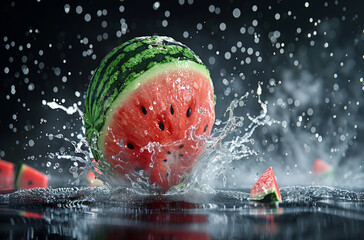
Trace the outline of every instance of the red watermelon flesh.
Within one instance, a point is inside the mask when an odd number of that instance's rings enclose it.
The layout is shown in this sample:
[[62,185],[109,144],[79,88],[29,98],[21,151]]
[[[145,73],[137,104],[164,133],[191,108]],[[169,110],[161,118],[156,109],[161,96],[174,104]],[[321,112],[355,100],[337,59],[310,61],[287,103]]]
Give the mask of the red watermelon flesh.
[[8,190],[13,189],[14,177],[14,164],[10,162],[3,160],[0,159],[0,190]]
[[142,169],[149,178],[149,183],[161,186],[164,191],[182,182],[194,163],[205,142],[204,136],[209,136],[214,122],[214,98],[212,85],[208,76],[187,68],[180,68],[161,72],[144,82],[126,98],[118,106],[108,121],[106,133],[101,139],[105,142],[102,148],[106,158],[113,168],[113,172],[117,172],[123,177],[126,173],[130,176],[135,175]]
[[48,186],[48,176],[45,174],[23,163],[20,167],[17,175],[16,186],[21,189],[42,188],[47,188]]
[[250,192],[250,194],[249,199],[255,201],[267,201],[273,203],[278,202],[282,202],[282,198],[277,184],[275,178],[274,173],[272,169],[272,167],[271,167],[266,170],[253,187]]
[[313,170],[314,175],[317,176],[322,176],[322,175],[331,173],[333,169],[332,165],[318,158],[317,158],[314,163]]

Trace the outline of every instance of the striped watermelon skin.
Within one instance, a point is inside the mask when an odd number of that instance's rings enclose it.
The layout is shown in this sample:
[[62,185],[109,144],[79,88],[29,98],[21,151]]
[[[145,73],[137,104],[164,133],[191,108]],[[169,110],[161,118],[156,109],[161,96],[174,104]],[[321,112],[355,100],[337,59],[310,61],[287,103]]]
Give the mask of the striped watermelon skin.
[[103,59],[101,63],[96,69],[92,77],[86,93],[84,122],[86,130],[86,136],[91,145],[93,154],[96,160],[100,159],[101,155],[96,145],[99,133],[105,122],[106,114],[118,96],[125,88],[142,74],[151,68],[159,64],[167,63],[184,60],[189,60],[204,66],[201,60],[193,51],[183,44],[169,37],[157,36],[149,36],[147,37],[138,37],[130,40],[115,48]]

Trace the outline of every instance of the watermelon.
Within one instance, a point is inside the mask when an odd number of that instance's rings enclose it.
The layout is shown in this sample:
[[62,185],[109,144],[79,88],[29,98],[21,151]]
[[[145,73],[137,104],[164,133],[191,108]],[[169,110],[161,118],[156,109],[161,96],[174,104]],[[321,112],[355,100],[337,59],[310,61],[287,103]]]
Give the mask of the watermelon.
[[96,178],[95,173],[91,171],[86,174],[86,180],[88,184],[86,185],[89,187],[100,187],[104,185],[103,181],[99,179]]
[[21,164],[19,168],[16,180],[16,186],[20,189],[43,188],[47,188],[48,186],[48,179],[47,175],[25,164]]
[[93,171],[88,172],[86,175],[86,180],[88,184],[88,187],[99,187],[104,185],[102,180],[96,178],[95,172],[100,175],[104,174],[98,169],[99,164],[94,160],[96,159],[92,159],[92,161]]
[[0,190],[8,190],[13,189],[14,177],[14,164],[10,162],[3,160],[0,159]]
[[318,177],[321,176],[325,175],[329,175],[333,173],[333,166],[328,163],[318,158],[314,160],[313,170],[314,176]]
[[282,202],[282,198],[277,184],[275,178],[272,168],[273,167],[269,167],[263,174],[259,179],[257,182],[250,191],[250,194],[249,199],[255,201],[269,202],[270,203]]
[[93,169],[93,170],[87,173],[86,176],[87,186],[90,187],[100,187],[104,185],[104,183],[99,179],[97,179],[95,173],[99,174],[97,175],[102,175],[103,173],[99,170],[99,166],[98,162],[96,162],[94,158],[93,160],[92,158],[91,163],[92,161],[91,165]]
[[109,172],[114,176],[135,181],[142,177],[155,189],[162,191],[166,191],[172,187],[179,184],[185,179],[203,148],[207,138],[210,134],[215,119],[213,86],[209,72],[195,53],[186,46],[169,37],[154,36],[133,38],[112,50],[103,60],[92,76],[86,95],[84,121],[87,139],[90,143],[95,159],[104,163],[99,165],[101,170]]

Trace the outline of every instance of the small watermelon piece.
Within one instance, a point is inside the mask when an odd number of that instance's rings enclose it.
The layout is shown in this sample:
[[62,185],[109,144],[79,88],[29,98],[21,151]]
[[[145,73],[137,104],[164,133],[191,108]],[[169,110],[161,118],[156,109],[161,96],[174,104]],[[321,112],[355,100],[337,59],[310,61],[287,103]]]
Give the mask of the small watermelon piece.
[[47,188],[48,186],[48,176],[45,174],[25,164],[21,164],[21,165],[18,171],[16,182],[16,186],[20,189],[43,188]]
[[91,171],[92,172],[88,172],[86,176],[87,184],[88,182],[88,187],[100,187],[104,185],[103,181],[99,179],[96,178],[95,173]]
[[282,198],[277,184],[275,178],[274,173],[272,169],[272,167],[269,167],[263,174],[259,179],[257,182],[250,191],[250,194],[249,199],[255,201],[260,201],[274,203],[278,202],[282,202]]
[[97,163],[95,159],[92,159],[92,164],[94,171],[100,175],[102,175],[104,174],[100,171],[98,161]]
[[313,170],[314,176],[318,177],[320,176],[327,175],[331,175],[329,174],[333,173],[333,166],[330,164],[318,158],[314,160]]
[[185,45],[168,37],[153,36],[135,38],[122,44],[105,57],[91,79],[86,95],[84,120],[87,138],[91,145],[94,157],[97,161],[105,159],[107,163],[101,166],[109,166],[102,171],[108,171],[125,179],[136,181],[140,176],[141,170],[152,186],[158,187],[164,192],[183,181],[192,167],[204,146],[206,137],[210,135],[215,118],[213,86],[209,72],[197,55]]
[[92,163],[94,171],[91,171],[86,174],[86,180],[88,184],[88,187],[99,187],[104,185],[103,181],[99,179],[96,178],[95,173],[95,172],[100,175],[104,174],[98,169],[99,163],[94,160],[96,159],[92,159]]
[[5,191],[3,190],[8,190],[13,189],[14,177],[14,164],[10,162],[3,160],[0,159],[0,190]]

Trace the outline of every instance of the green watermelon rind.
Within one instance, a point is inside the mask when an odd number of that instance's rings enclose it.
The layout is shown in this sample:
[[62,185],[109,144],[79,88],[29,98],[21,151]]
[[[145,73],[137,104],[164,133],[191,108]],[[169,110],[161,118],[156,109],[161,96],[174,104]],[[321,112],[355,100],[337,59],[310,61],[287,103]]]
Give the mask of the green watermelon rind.
[[323,171],[314,173],[314,176],[317,177],[333,177],[334,173],[334,167],[330,166],[331,167]]
[[104,125],[99,133],[99,136],[97,142],[97,146],[100,151],[104,153],[103,143],[104,137],[107,132],[108,125],[110,127],[110,122],[114,113],[121,105],[126,99],[128,99],[131,94],[140,87],[146,82],[150,79],[153,79],[153,77],[165,72],[176,70],[185,70],[194,71],[204,75],[208,78],[213,87],[213,84],[208,70],[202,65],[188,60],[183,61],[176,61],[168,63],[162,64],[157,65],[145,72],[128,85],[116,99],[113,104],[106,113]]
[[17,172],[16,177],[15,186],[18,187],[19,187],[20,183],[20,181],[19,183],[22,174],[25,169],[26,169],[27,165],[23,163],[24,164],[21,164]]
[[324,171],[317,174],[316,176],[319,177],[326,177],[324,178],[329,177],[334,177],[334,169],[335,168],[331,167],[330,168]]
[[[269,200],[269,202],[273,203],[278,202],[282,202],[282,199],[279,199],[278,196],[277,192],[275,188],[271,188],[273,189],[266,190],[254,196],[249,195],[249,200],[254,201],[258,201]],[[266,199],[268,195],[269,197],[270,195],[270,199]]]
[[329,184],[333,182],[334,180],[334,176],[335,176],[334,172],[334,168],[332,167],[329,169],[328,169],[325,171],[318,174],[314,175],[314,179],[317,185],[318,184],[320,185],[324,183],[326,184]]

